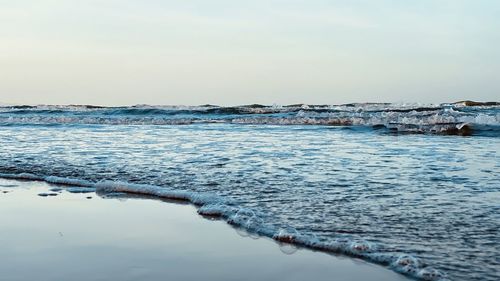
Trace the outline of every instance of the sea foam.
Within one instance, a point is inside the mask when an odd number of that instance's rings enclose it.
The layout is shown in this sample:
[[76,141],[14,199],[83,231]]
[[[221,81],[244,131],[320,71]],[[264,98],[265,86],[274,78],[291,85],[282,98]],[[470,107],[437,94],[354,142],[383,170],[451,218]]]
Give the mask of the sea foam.
[[104,107],[82,106],[44,106],[0,107],[0,125],[64,125],[69,124],[92,125],[173,125],[213,124],[286,125],[347,126],[354,126],[384,128],[392,132],[461,135],[481,135],[484,131],[489,135],[500,136],[500,105],[496,104],[476,106],[468,106],[459,103],[455,104],[426,105],[412,104],[360,104],[338,105],[306,105],[272,106],[255,105],[228,107],[208,106],[186,107],[162,106]]
[[[102,181],[94,183],[89,181],[71,178],[66,178],[54,176],[39,176],[27,173],[13,174],[0,173],[0,177],[11,179],[43,181],[48,183],[66,186],[63,190],[76,193],[96,192],[103,195],[120,193],[155,197],[162,199],[186,201],[198,207],[198,213],[204,216],[219,217],[235,227],[242,228],[249,233],[271,238],[280,243],[285,243],[324,252],[340,254],[356,257],[387,266],[398,272],[423,280],[436,281],[448,281],[446,274],[426,265],[412,255],[404,254],[389,255],[377,252],[377,245],[364,240],[352,240],[344,238],[335,238],[329,241],[321,241],[314,235],[303,234],[292,227],[275,228],[260,218],[254,210],[230,205],[222,198],[213,194],[192,192],[180,190],[175,190],[159,186],[110,181]],[[40,193],[40,196],[51,196],[56,194]]]

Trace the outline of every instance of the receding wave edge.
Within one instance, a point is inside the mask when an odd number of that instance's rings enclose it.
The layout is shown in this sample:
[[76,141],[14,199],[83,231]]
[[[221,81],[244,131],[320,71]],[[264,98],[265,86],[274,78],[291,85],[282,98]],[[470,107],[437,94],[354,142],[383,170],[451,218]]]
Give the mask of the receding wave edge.
[[[402,253],[389,253],[379,252],[376,244],[362,239],[334,238],[330,240],[321,240],[313,235],[304,235],[292,227],[284,226],[277,228],[271,226],[261,219],[256,212],[247,208],[241,208],[219,196],[212,194],[178,190],[153,185],[135,184],[125,182],[107,181],[93,182],[79,179],[54,176],[42,176],[29,173],[9,174],[0,172],[0,178],[34,181],[43,181],[47,183],[72,187],[76,186],[101,195],[124,194],[149,196],[164,199],[188,202],[196,206],[199,214],[203,216],[220,218],[235,227],[243,229],[251,234],[271,238],[279,243],[289,244],[314,250],[329,253],[340,254],[363,259],[370,262],[386,266],[396,272],[422,280],[437,281],[448,281],[447,275],[410,254]],[[83,192],[77,188],[75,192]]]

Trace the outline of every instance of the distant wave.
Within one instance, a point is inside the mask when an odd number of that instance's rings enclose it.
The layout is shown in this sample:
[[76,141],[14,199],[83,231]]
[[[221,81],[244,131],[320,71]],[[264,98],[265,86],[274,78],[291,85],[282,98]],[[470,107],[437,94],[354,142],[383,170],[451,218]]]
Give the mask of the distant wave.
[[128,107],[106,107],[87,105],[72,105],[64,106],[50,105],[28,106],[30,105],[0,107],[0,125],[42,125],[75,124],[128,125],[184,125],[204,123],[248,124],[269,125],[307,125],[330,126],[363,127],[379,131],[391,133],[414,133],[460,135],[475,135],[500,136],[500,104],[495,102],[483,103],[466,101],[457,103],[433,105],[409,104],[367,103],[336,105],[309,105],[301,104],[281,106],[249,105],[229,107],[224,107],[212,105],[192,106],[156,106],[140,105]]

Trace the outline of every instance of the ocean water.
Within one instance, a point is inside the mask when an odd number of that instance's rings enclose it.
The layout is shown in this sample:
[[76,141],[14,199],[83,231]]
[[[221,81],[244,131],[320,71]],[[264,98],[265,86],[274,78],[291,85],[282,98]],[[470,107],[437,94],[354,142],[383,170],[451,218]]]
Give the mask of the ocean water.
[[190,201],[199,206],[198,212],[203,215],[219,217],[252,235],[268,236],[282,242],[313,249],[357,257],[389,267],[394,270],[422,280],[500,280],[500,105],[467,106],[460,104],[423,105],[350,104],[337,106],[263,106],[219,107],[210,105],[194,107],[162,107],[144,106],[107,108],[88,106],[21,106],[0,108],[0,177],[44,181],[72,186],[74,192],[94,190],[103,195],[133,193]]

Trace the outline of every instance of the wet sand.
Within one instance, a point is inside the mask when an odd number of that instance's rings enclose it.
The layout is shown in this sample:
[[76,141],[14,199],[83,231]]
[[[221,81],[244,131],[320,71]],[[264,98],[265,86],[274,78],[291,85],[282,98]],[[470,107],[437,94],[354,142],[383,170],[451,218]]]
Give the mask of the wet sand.
[[281,245],[270,239],[253,237],[220,221],[214,221],[200,217],[193,206],[163,202],[157,200],[134,198],[101,198],[94,193],[76,194],[62,191],[56,196],[41,197],[39,193],[49,193],[53,186],[40,182],[23,182],[0,179],[0,281],[55,280],[269,280],[373,280],[388,281],[409,279],[380,266],[367,263],[361,260],[295,248],[289,245]]

